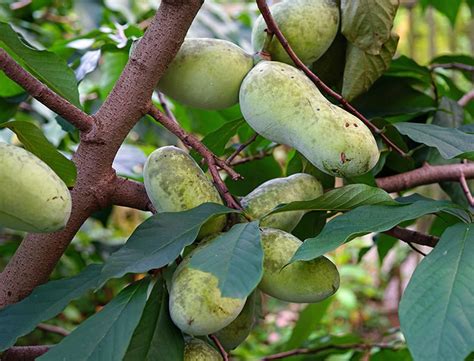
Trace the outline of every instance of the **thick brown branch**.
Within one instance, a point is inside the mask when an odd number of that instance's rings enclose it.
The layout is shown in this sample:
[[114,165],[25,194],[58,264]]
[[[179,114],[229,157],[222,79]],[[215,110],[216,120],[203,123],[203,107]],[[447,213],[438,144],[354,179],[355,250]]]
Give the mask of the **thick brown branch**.
[[153,213],[157,213],[147,194],[145,188],[143,184],[135,181],[124,179],[125,178],[116,177],[113,184],[113,190],[111,196],[111,204],[147,211],[151,211]]
[[474,178],[474,163],[460,164],[456,164],[432,166],[426,164],[422,167],[411,171],[391,176],[383,177],[376,179],[377,186],[388,192],[397,192],[418,186],[446,181],[459,181],[462,174],[466,179],[470,179]]
[[302,70],[319,89],[336,100],[349,112],[358,118],[375,134],[379,134],[385,143],[404,157],[408,155],[394,143],[377,127],[372,123],[339,94],[333,90],[319,79],[298,57],[288,42],[275,21],[265,0],[256,0],[257,5],[267,25],[267,32],[273,33],[278,39],[280,43],[297,67]]
[[30,95],[61,116],[81,131],[86,132],[90,130],[94,123],[93,118],[54,92],[24,69],[4,50],[0,48],[0,69],[4,71],[7,76],[25,89]]
[[49,346],[16,346],[18,347],[13,347],[7,350],[2,356],[2,361],[34,361],[38,357],[42,355],[48,351]]
[[410,244],[411,243],[428,246],[431,247],[435,247],[439,240],[438,237],[425,234],[411,230],[403,228],[397,226],[385,232],[383,232],[393,237]]

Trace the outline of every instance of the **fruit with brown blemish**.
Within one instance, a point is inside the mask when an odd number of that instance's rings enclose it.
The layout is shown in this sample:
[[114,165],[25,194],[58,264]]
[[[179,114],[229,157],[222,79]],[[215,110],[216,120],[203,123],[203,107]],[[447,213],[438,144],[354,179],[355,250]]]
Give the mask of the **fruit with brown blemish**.
[[207,343],[199,339],[193,338],[185,341],[184,357],[184,361],[223,361],[222,357],[219,352]]

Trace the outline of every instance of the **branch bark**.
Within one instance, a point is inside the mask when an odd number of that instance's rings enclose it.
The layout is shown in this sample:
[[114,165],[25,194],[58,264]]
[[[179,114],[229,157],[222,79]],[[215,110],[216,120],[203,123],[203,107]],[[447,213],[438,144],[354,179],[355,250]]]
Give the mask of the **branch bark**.
[[411,243],[428,246],[431,247],[435,247],[439,240],[439,238],[435,236],[427,235],[422,233],[407,229],[399,227],[394,227],[384,233],[410,244]]
[[13,347],[7,350],[2,356],[2,361],[34,361],[38,357],[42,355],[48,351],[49,346],[16,346],[18,347]]

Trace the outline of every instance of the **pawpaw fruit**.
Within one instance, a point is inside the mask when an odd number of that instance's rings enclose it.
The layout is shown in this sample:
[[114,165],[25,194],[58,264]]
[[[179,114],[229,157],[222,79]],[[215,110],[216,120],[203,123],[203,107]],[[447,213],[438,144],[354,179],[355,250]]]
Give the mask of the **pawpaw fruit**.
[[193,338],[186,341],[185,344],[184,357],[184,361],[223,361],[222,357],[219,352],[207,343],[199,339]]
[[299,239],[292,235],[283,231],[269,228],[264,228],[261,233],[264,253],[264,271],[262,279],[258,287],[263,292],[271,296],[287,302],[306,303],[310,303],[322,301],[336,292],[339,286],[340,279],[338,271],[335,265],[326,257],[322,256],[310,261],[297,261],[288,265],[288,263],[296,251],[302,243]]
[[189,38],[184,41],[179,51],[158,83],[158,88],[165,94],[185,105],[201,109],[216,110],[227,108],[237,103],[240,85],[243,79],[253,65],[253,58],[237,45],[225,40],[201,38]]
[[0,143],[0,225],[10,228],[28,232],[43,233],[57,231],[64,228],[70,216],[72,203],[70,193],[66,185],[50,167],[36,156],[25,149],[5,143]]
[[[272,15],[286,39],[300,60],[308,66],[325,53],[333,41],[338,31],[340,18],[338,4],[333,0],[290,0],[278,3],[270,7]],[[256,52],[261,51],[267,34],[265,30],[267,26],[262,16],[260,15],[253,27],[252,36],[252,41],[253,47]],[[286,63],[292,65],[294,64],[277,38],[274,35],[267,50],[270,54],[272,60]]]
[[[207,202],[223,204],[221,197],[211,181],[204,173],[192,157],[188,155],[185,151],[173,146],[166,146],[157,149],[149,155],[143,170],[145,188],[148,195],[156,210],[160,212],[178,212],[188,210]],[[208,235],[221,231],[225,225],[226,219],[226,215],[215,217],[205,223],[201,228],[198,238],[200,239]]]
[[[278,205],[280,204],[298,201],[312,200],[323,194],[323,188],[320,182],[314,177],[308,174],[298,173],[288,177],[272,179],[262,184],[242,199],[241,203],[247,215],[252,219],[260,219]],[[260,223],[261,227],[275,228],[291,232],[299,222],[305,213],[305,211],[289,211],[270,215],[262,219]]]
[[244,80],[240,90],[240,106],[245,119],[254,130],[264,137],[274,142],[291,146],[304,155],[311,163],[322,171],[335,176],[344,177],[354,177],[365,173],[372,169],[378,161],[379,153],[375,139],[365,124],[356,117],[328,101],[311,81],[299,70],[287,64],[269,61],[261,61],[250,71]]

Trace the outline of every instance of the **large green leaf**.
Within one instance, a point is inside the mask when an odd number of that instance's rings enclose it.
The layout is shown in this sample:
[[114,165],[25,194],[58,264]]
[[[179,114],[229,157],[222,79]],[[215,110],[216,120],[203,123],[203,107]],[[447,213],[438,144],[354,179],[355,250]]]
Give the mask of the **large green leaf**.
[[399,313],[402,331],[406,338],[410,350],[415,360],[420,361],[427,361],[464,360],[474,348],[474,224],[456,224],[445,231],[436,247],[417,267],[405,291],[400,304]]
[[352,43],[361,49],[365,50],[367,53],[375,55],[379,54],[382,48],[383,44],[387,42],[390,37],[393,22],[398,6],[398,0],[362,0],[358,1],[346,0],[341,0],[342,34]]
[[0,48],[2,48],[8,53],[27,70],[51,89],[78,107],[80,107],[79,95],[77,87],[77,82],[73,71],[62,58],[53,53],[46,51],[39,51],[24,43],[10,25],[0,21]]
[[253,222],[249,223],[243,223],[234,225],[229,231],[222,234],[210,242],[205,244],[194,252],[189,265],[190,267],[214,274],[219,280],[218,285],[221,291],[222,297],[242,298],[246,297],[253,291],[260,281],[263,274],[263,253],[258,222]]
[[432,81],[431,77],[431,73],[428,67],[422,66],[417,63],[412,59],[406,56],[402,55],[401,56],[393,60],[390,65],[389,69],[385,72],[385,76],[415,79],[425,85],[430,86]]
[[341,211],[347,211],[362,205],[373,205],[378,204],[393,205],[398,203],[392,199],[388,193],[381,189],[376,187],[372,187],[364,184],[352,184],[343,187],[334,189],[325,193],[319,197],[313,200],[292,202],[285,205],[279,206],[270,213],[278,213],[288,211],[300,210]]
[[102,265],[95,264],[87,267],[79,274],[73,277],[49,282],[34,289],[32,293],[22,301],[0,310],[0,351],[6,349],[15,343],[17,338],[26,334],[33,330],[40,322],[47,320],[55,316],[63,310],[70,301],[77,298],[90,289],[97,287],[102,267]]
[[367,205],[359,207],[335,218],[328,223],[317,237],[308,239],[301,245],[293,257],[291,262],[299,260],[310,260],[322,255],[335,249],[341,245],[359,236],[374,232],[381,232],[389,230],[404,221],[415,219],[427,214],[435,213],[452,209],[459,209],[460,207],[448,201],[420,200],[410,204],[398,205]]
[[170,317],[168,307],[168,296],[165,283],[163,279],[159,278],[153,288],[147,302],[140,321],[134,332],[131,342],[123,359],[125,361],[152,361],[156,360],[165,361],[182,361],[184,356],[184,340],[181,332],[173,323]]
[[430,124],[406,123],[398,123],[394,125],[400,133],[404,134],[413,140],[431,147],[435,147],[445,159],[449,159],[457,157],[474,160],[474,134],[465,133],[453,128],[448,128]]
[[454,26],[456,21],[457,16],[461,5],[462,0],[448,0],[450,1],[442,0],[421,0],[420,4],[424,7],[430,5],[437,9],[441,13],[445,15],[449,20],[452,26]]
[[128,286],[122,291],[109,303],[99,312],[89,318],[78,327],[58,344],[53,347],[45,354],[37,359],[43,361],[55,361],[59,360],[68,361],[105,361],[109,360],[111,361],[122,360],[135,328],[139,321],[143,311],[146,302],[149,283],[149,279],[145,278]]
[[128,60],[128,52],[124,49],[116,51],[108,51],[103,54],[102,60],[102,64],[100,67],[101,72],[100,87],[100,96],[104,100],[113,88],[115,84],[123,70]]
[[184,247],[192,243],[196,238],[202,225],[209,219],[215,215],[230,213],[236,211],[215,203],[206,203],[187,211],[160,213],[154,215],[137,227],[124,246],[112,255],[105,263],[102,273],[102,283],[111,278],[121,277],[127,273],[141,273],[153,269],[163,267],[176,258]]
[[48,140],[37,126],[32,123],[24,121],[13,121],[0,124],[0,129],[7,128],[15,132],[19,139],[27,150],[34,154],[51,167],[54,171],[65,183],[69,187],[74,186],[76,180],[77,172],[75,164],[59,152]]

